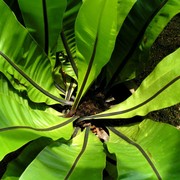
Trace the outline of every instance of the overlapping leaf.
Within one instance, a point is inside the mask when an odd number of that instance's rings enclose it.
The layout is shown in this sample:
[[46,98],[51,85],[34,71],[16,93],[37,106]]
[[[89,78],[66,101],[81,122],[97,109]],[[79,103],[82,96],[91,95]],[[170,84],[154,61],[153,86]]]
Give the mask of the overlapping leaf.
[[[7,178],[16,179],[37,179],[78,179],[81,177],[88,179],[102,179],[102,175],[105,164],[105,155],[103,149],[103,144],[93,134],[89,134],[89,128],[70,141],[68,141],[73,130],[71,123],[77,118],[64,118],[61,116],[57,116],[57,112],[49,108],[44,104],[36,104],[30,101],[26,95],[26,92],[20,92],[11,87],[4,75],[0,74],[0,139],[1,145],[0,160],[7,154],[17,149],[30,141],[44,136],[56,140],[50,145],[43,149],[50,141],[46,142],[38,151],[39,155],[36,157],[27,157],[22,153],[19,158],[23,160],[25,164],[23,168],[18,169],[17,174],[14,169],[9,167],[7,173]],[[180,176],[178,167],[180,166],[179,151],[180,141],[179,143],[180,135],[179,131],[169,125],[161,124],[146,120],[139,124],[133,126],[117,128],[109,127],[110,133],[110,139],[107,145],[109,152],[115,154],[117,161],[118,179],[175,179]],[[128,1],[127,6],[122,6],[125,14],[120,21],[116,19],[123,1],[105,1],[85,0],[78,16],[76,26],[77,32],[76,36],[78,52],[79,83],[80,87],[76,101],[75,108],[78,104],[81,97],[99,73],[101,69],[107,62],[111,55],[118,28],[122,23],[127,13],[135,2],[133,1]],[[178,59],[180,53],[180,49],[175,52],[163,60],[133,95],[124,102],[101,114],[85,118],[128,118],[138,115],[145,116],[148,112],[169,106],[180,102],[180,85],[179,81],[180,77],[180,63]],[[11,66],[17,66],[38,84],[47,91],[59,96],[54,89],[50,63],[47,57],[37,46],[25,30],[17,22],[3,2],[0,2],[0,9],[3,13],[3,17],[8,17],[6,25],[4,20],[0,21],[4,29],[0,29],[0,50],[10,58]],[[28,94],[30,98],[37,102],[44,102],[53,103],[34,90],[30,91],[32,86],[24,79],[6,62],[4,58],[0,57],[0,66],[1,70],[18,90],[24,90],[28,89]],[[68,38],[71,51],[74,52],[74,37],[69,31]],[[10,48],[18,37],[17,47]],[[29,147],[33,149],[38,147],[32,144]],[[14,27],[15,31],[11,32],[8,28]],[[100,11],[93,11],[96,7]],[[8,41],[8,33],[10,36],[10,41]],[[28,153],[31,152],[27,147]],[[12,172],[13,177],[10,177]]]
[[[45,148],[37,157],[27,168],[20,178],[21,179],[25,179],[27,180],[32,178],[31,174],[33,173],[33,177],[36,179],[40,179],[44,178],[49,179],[79,179],[80,177],[84,177],[87,179],[102,179],[102,172],[105,165],[105,155],[103,152],[103,145],[95,135],[91,133],[88,135],[83,136],[84,133],[81,133],[70,142],[66,142],[61,139]],[[84,146],[84,143],[87,143],[87,146]]]
[[[116,45],[112,55],[112,57],[107,66],[107,74],[108,72],[107,78],[107,82],[112,84],[118,76],[123,67],[124,67],[129,59],[134,53],[134,52],[138,46],[145,30],[149,22],[153,16],[152,16],[156,11],[157,8],[161,7],[162,2],[159,0],[151,1],[147,1],[145,2],[141,0],[138,0],[134,5],[129,14],[126,14],[126,18],[121,28],[116,41]],[[132,65],[131,68],[133,67]]]
[[144,51],[145,51],[144,53],[149,50],[149,49],[152,45],[156,39],[158,35],[159,35],[170,20],[176,15],[180,13],[180,8],[179,10],[180,2],[180,1],[172,0],[171,1],[167,1],[167,2],[161,9],[157,14],[152,20],[145,32],[143,39],[141,43],[140,48]]
[[138,115],[143,116],[152,111],[153,111],[174,105],[180,102],[180,63],[179,58],[180,52],[180,48],[173,53],[168,56],[161,61],[150,75],[144,80],[140,86],[135,92],[135,93],[128,98],[128,99],[121,103],[102,113],[101,114],[92,116],[92,117],[97,118],[129,118]]
[[[125,21],[121,28],[116,41],[116,45],[111,59],[108,64],[106,72],[107,74],[107,82],[111,84],[122,82],[126,80],[134,78],[144,67],[147,62],[147,58],[142,57],[141,51],[145,50],[144,48],[139,49],[139,45],[142,39],[145,44],[146,48],[146,52],[147,54],[147,47],[149,51],[149,49],[156,38],[173,16],[179,12],[179,1],[174,0],[172,1],[162,0],[148,1],[138,0],[127,16]],[[145,35],[143,40],[143,36],[148,26],[149,26],[148,30]],[[150,23],[153,19],[153,21],[150,25]],[[153,37],[151,36],[153,32]],[[160,21],[160,23],[156,23]]]
[[48,55],[48,53],[54,51],[57,45],[57,40],[62,28],[62,25],[63,15],[66,8],[66,4],[67,4],[66,0],[60,0],[62,1],[56,0],[53,1],[49,0],[42,0],[30,1],[18,0],[19,5],[22,13],[25,24],[29,31],[38,43],[45,51]]
[[148,59],[149,51],[150,49],[156,39],[163,30],[167,24],[176,14],[180,13],[180,8],[179,10],[180,2],[180,1],[173,0],[171,1],[167,1],[165,5],[161,8],[157,14],[152,20],[148,26],[144,34],[140,45],[134,53],[132,57],[128,60],[128,62],[122,70],[116,83],[117,83],[119,79],[119,82],[136,77],[149,62],[148,63],[149,57]]
[[[82,3],[81,0],[75,1],[70,0],[70,1],[67,2],[67,7],[65,13],[64,11],[63,20],[63,28],[60,35],[58,40],[58,44],[57,51],[65,57],[62,58],[61,56],[60,61],[60,67],[59,67],[63,73],[65,79],[64,82],[66,82],[66,87],[65,87],[69,95],[69,90],[72,92],[73,89],[72,86],[76,87],[77,86],[71,78],[68,77],[71,77],[76,80],[77,80],[78,70],[77,71],[76,60],[76,50],[75,33],[75,29],[74,29],[76,17],[77,17],[77,14]],[[63,84],[61,83],[60,83],[58,84]]]
[[[133,126],[113,128],[113,132],[110,130],[110,139],[108,143],[107,141],[107,146],[110,152],[111,153],[115,153],[117,161],[118,179],[136,179],[140,180],[149,179],[161,179],[165,180],[172,179],[177,179],[180,175],[179,169],[180,163],[179,153],[180,141],[180,132],[176,128],[166,124],[160,123],[155,122],[151,120],[146,120],[141,123]],[[116,135],[113,133],[115,131]]]
[[[21,175],[29,164],[30,164],[43,148],[44,148],[52,142],[53,141],[49,138],[41,137],[28,143],[19,149],[13,152],[9,155],[4,158],[3,161],[0,161],[0,176],[1,178],[1,175],[3,180],[8,179],[16,179],[18,180]],[[9,158],[6,157],[10,156],[9,157]]]
[[73,122],[74,118],[70,118],[58,117],[53,111],[49,111],[46,105],[42,104],[35,104],[25,99],[23,94],[16,91],[8,84],[6,79],[1,74],[0,81],[0,140],[1,144],[0,159],[1,159],[8,153],[17,149],[31,140],[36,139],[42,136],[50,137],[55,140],[63,136],[65,138],[70,138],[72,131],[72,126],[71,122]]
[[[83,94],[85,93],[90,85],[94,80],[100,72],[102,68],[108,61],[111,55],[113,48],[118,29],[117,21],[118,5],[118,0],[109,1],[111,0],[102,0],[98,1],[92,0],[86,0],[81,7],[78,14],[76,21],[75,29],[76,33],[77,55],[78,77],[78,93],[76,101],[74,107],[75,110],[78,103]],[[98,11],[94,11],[94,9],[98,9]]]
[[[75,32],[75,23],[78,12],[82,4],[82,0],[72,1],[74,0],[69,0],[67,4],[67,6],[66,10],[64,14],[63,21],[63,28],[60,39],[61,38],[60,42],[63,43],[64,49],[70,62],[70,63],[63,67],[63,70],[69,75],[76,79],[77,79],[78,72],[76,64],[76,51]],[[61,51],[63,50],[61,49],[60,49]],[[69,65],[71,64],[72,66]]]
[[[49,104],[55,103],[56,102],[50,98],[56,99],[57,101],[61,102],[61,99],[54,85],[54,82],[52,76],[51,70],[51,66],[50,62],[48,58],[39,46],[34,42],[32,37],[29,34],[26,29],[22,27],[6,4],[1,0],[0,5],[1,16],[3,17],[0,21],[0,51],[2,52],[0,56],[0,71],[4,73],[8,78],[16,89],[27,90],[29,98],[36,102],[45,102]],[[26,79],[15,69],[16,65],[27,77]],[[7,62],[5,58],[2,57],[2,53],[6,55],[10,62]],[[51,98],[48,97],[50,94]],[[28,77],[29,79],[27,82]],[[33,81],[30,83],[28,82]],[[31,84],[34,83],[34,85]],[[39,88],[39,90],[36,89]]]

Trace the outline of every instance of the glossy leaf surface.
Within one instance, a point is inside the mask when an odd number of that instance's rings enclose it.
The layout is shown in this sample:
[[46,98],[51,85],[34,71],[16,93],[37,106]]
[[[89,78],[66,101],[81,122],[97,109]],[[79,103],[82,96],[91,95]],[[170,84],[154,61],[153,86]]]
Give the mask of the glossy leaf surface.
[[120,82],[131,79],[135,78],[142,70],[145,67],[150,63],[148,55],[151,47],[155,41],[156,39],[164,29],[171,19],[180,12],[179,5],[180,7],[180,1],[172,0],[171,1],[167,1],[166,3],[159,11],[149,24],[143,36],[142,40],[140,44],[135,51],[133,55],[128,61],[128,62],[122,70],[118,78],[117,79],[116,84],[118,81]]
[[121,103],[112,107],[112,108],[98,115],[95,115],[91,117],[98,118],[129,118],[138,115],[143,116],[152,111],[153,111],[171,106],[176,104],[180,102],[180,62],[178,56],[179,58],[180,52],[180,48],[165,58],[159,63],[151,74],[145,79],[137,90],[128,99]]
[[[0,9],[2,17],[0,23],[0,40],[1,38],[0,47],[0,51],[4,54],[10,59],[11,65],[7,62],[5,58],[0,55],[0,71],[4,73],[11,82],[16,89],[23,90],[27,90],[29,98],[35,102],[45,102],[49,104],[55,103],[55,101],[48,97],[46,93],[50,94],[59,101],[58,99],[62,99],[59,94],[54,85],[54,81],[52,77],[51,65],[49,59],[42,50],[36,43],[25,28],[19,23],[14,15],[11,11],[2,0],[0,3]],[[20,73],[15,70],[16,65],[30,80],[28,82]],[[36,87],[29,82],[31,81],[36,85]],[[39,90],[37,90],[38,86]]]
[[[115,153],[117,160],[118,175],[118,179],[136,179],[140,180],[149,179],[166,179],[164,180],[173,179],[177,179],[180,175],[178,168],[180,165],[179,151],[180,143],[180,132],[176,128],[166,124],[155,122],[151,120],[146,120],[141,123],[133,126],[127,126],[123,127],[115,128],[120,134],[116,135],[110,131],[110,139],[107,145],[108,148],[111,153]],[[152,168],[153,165],[159,175],[156,174]]]
[[[26,168],[36,157],[39,153],[43,149],[53,141],[49,138],[41,137],[28,143],[16,151],[12,153],[11,152],[11,157],[9,154],[9,158],[10,162],[8,162],[8,158],[5,158],[3,159],[4,163],[4,165],[2,161],[0,163],[0,171],[2,174],[2,170],[3,168],[4,172],[2,179],[10,179],[8,178],[15,179],[19,179],[19,178]],[[6,167],[5,164],[8,163],[8,164]],[[2,175],[1,173],[0,176]]]
[[77,80],[78,72],[76,62],[76,50],[75,31],[75,23],[78,12],[82,4],[82,1],[80,0],[72,1],[74,0],[69,0],[67,3],[67,7],[63,17],[63,30],[62,30],[60,39],[59,43],[64,45],[60,45],[62,46],[65,47],[59,50],[63,51],[63,49],[66,55],[67,53],[67,56],[70,62],[68,65],[67,62],[63,68],[63,69],[67,74],[71,76],[75,79]]
[[[56,103],[54,100],[58,100],[60,96],[54,85],[54,79],[59,78],[57,82],[59,86],[64,85],[63,93],[65,99],[69,99],[76,86],[65,92],[66,88],[70,87],[77,79],[79,86],[78,92],[73,94],[78,96],[75,101],[74,110],[78,107],[78,103],[110,58],[115,44],[122,45],[126,52],[120,53],[123,57],[130,52],[129,48],[135,50],[141,39],[146,28],[138,19],[129,26],[137,33],[126,31],[122,38],[123,44],[119,43],[119,39],[115,42],[119,30],[130,10],[130,23],[135,18],[139,19],[144,18],[149,22],[147,15],[155,6],[167,1],[160,0],[146,1],[146,7],[143,0],[98,0],[83,0],[81,5],[81,0],[67,0],[67,7],[65,11],[66,1],[56,1],[44,0],[30,3],[20,0],[24,18],[27,14],[26,21],[35,31],[37,25],[37,31],[33,33],[44,31],[37,44],[29,33],[16,19],[12,11],[0,0],[0,11],[4,19],[0,23],[0,47],[0,82],[0,178],[4,161],[8,168],[2,179],[38,180],[45,179],[49,180],[70,179],[125,179],[129,180],[160,179],[178,179],[180,175],[179,169],[180,165],[179,151],[180,143],[180,131],[169,125],[148,120],[135,124],[119,127],[107,127],[110,133],[109,141],[102,143],[97,136],[101,135],[98,128],[90,126],[96,124],[93,119],[100,119],[97,125],[104,126],[104,121],[116,122],[136,116],[143,116],[152,111],[173,105],[180,102],[180,64],[179,59],[180,49],[163,59],[151,74],[144,80],[142,84],[133,95],[123,102],[100,114],[80,118],[75,116],[67,118],[47,105]],[[78,77],[72,73],[73,68],[69,68],[70,64],[62,64],[53,69],[54,64],[48,58],[47,54],[55,48],[57,33],[62,27],[58,25],[62,20],[62,14],[64,10],[63,32],[70,52],[78,66]],[[160,31],[154,33],[152,29],[147,29],[147,33],[152,32],[152,36],[146,45],[144,38],[141,47],[147,50]],[[55,58],[61,61],[68,57],[67,49],[62,46],[62,33],[59,41],[58,52],[66,56]],[[168,14],[172,9],[174,14],[173,3],[176,0],[168,1],[169,7],[160,12],[160,17],[151,22],[154,27],[156,20],[160,20],[162,13]],[[122,77],[128,75],[134,67],[130,63],[124,68],[128,70],[122,73]],[[71,76],[65,84],[63,81],[63,75],[59,74],[61,70]],[[111,63],[112,71],[108,71],[112,76],[119,62]],[[53,100],[40,90],[42,88],[58,99]],[[51,14],[50,21],[52,30],[47,27],[48,14]],[[137,9],[139,16],[134,16],[132,7]],[[52,37],[52,45],[50,39],[44,39],[49,32],[54,33],[47,36]],[[68,111],[69,107],[62,108],[58,103],[60,110]],[[46,53],[38,46],[41,41]],[[11,154],[18,152],[18,157],[14,159]],[[171,18],[166,16],[162,26]],[[56,101],[64,105],[68,101]],[[48,11],[48,6],[52,9],[61,11]],[[82,119],[90,121],[81,124]],[[42,12],[47,15],[47,19],[42,16]],[[42,10],[37,12],[36,5]],[[15,41],[18,46],[11,46]],[[78,128],[82,132],[75,133]],[[5,160],[10,155],[10,161]],[[134,3],[141,3],[134,7]],[[58,18],[51,19],[58,14]],[[64,7],[59,10],[60,4]],[[52,5],[57,2],[57,7]],[[45,13],[43,6],[47,8]],[[136,61],[131,60],[136,65]],[[35,11],[30,10],[34,7]],[[71,116],[71,110],[68,115]],[[36,23],[40,20],[40,24]],[[23,72],[27,77],[23,76]]]
[[[79,177],[86,177],[86,179],[102,179],[102,172],[105,165],[105,155],[103,152],[103,145],[95,135],[90,132],[89,136],[84,136],[83,133],[80,134],[71,141],[73,142],[66,142],[61,139],[45,148],[29,166],[22,175],[20,179],[25,179],[27,180],[32,178],[32,172],[34,178],[37,179],[46,178],[47,180],[54,179],[79,179]],[[81,156],[79,156],[77,163],[74,164],[78,156],[82,152]],[[87,145],[85,148],[83,145],[87,140]],[[84,138],[87,138],[85,141]]]
[[[126,18],[123,25],[122,25],[116,40],[116,45],[111,58],[107,66],[106,72],[107,74],[107,83],[111,85],[116,82],[115,81],[119,76],[119,82],[126,80],[134,75],[136,72],[137,67],[141,67],[143,62],[141,64],[139,61],[139,54],[134,54],[138,47],[142,39],[144,33],[149,24],[153,18],[156,14],[162,7],[167,1],[168,0],[160,0],[148,1],[138,0],[134,5],[129,14],[126,14]],[[121,71],[127,66],[127,62],[130,63],[126,71],[128,71],[128,75],[124,71],[122,75],[121,76]],[[128,62],[130,58],[134,59],[130,62]]]
[[28,30],[42,48],[44,49],[47,54],[55,49],[57,45],[57,40],[62,28],[62,24],[63,16],[66,6],[67,3],[66,0],[60,0],[62,1],[56,0],[53,1],[49,0],[42,0],[30,1],[18,0],[19,4],[24,20],[26,26]]
[[172,0],[171,1],[167,1],[167,2],[161,9],[157,14],[152,20],[145,32],[143,39],[141,43],[140,48],[142,48],[143,51],[147,51],[152,45],[156,39],[157,37],[162,31],[170,20],[176,15],[180,12],[179,5],[180,7],[180,1]]
[[0,120],[1,118],[0,125],[0,140],[1,144],[0,159],[1,159],[8,153],[15,150],[30,141],[38,138],[42,136],[50,137],[55,140],[63,136],[63,137],[67,139],[71,137],[72,130],[72,126],[71,122],[73,122],[74,118],[66,118],[62,117],[62,115],[58,117],[56,113],[52,110],[48,109],[46,105],[42,104],[35,104],[29,101],[28,99],[24,98],[23,93],[20,93],[12,88],[8,83],[6,79],[1,74],[0,81]]
[[[111,55],[114,45],[115,40],[117,33],[118,28],[117,25],[117,16],[118,4],[117,0],[109,1],[111,0],[102,0],[98,1],[92,0],[86,0],[81,7],[78,14],[76,21],[75,28],[76,34],[77,55],[78,77],[78,93],[76,101],[74,106],[75,110],[79,101],[82,96],[87,90],[90,85],[95,79],[100,72],[102,67],[107,63]],[[94,9],[98,9],[98,11],[94,11]]]

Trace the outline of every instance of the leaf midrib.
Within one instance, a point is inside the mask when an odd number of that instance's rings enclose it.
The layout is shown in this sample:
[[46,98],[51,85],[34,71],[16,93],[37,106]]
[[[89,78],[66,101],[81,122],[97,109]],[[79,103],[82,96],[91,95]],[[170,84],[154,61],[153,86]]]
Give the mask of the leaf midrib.
[[160,174],[154,164],[151,160],[149,156],[141,146],[141,145],[138,144],[132,140],[127,136],[124,134],[120,132],[116,129],[113,127],[108,127],[112,132],[128,143],[136,147],[144,157],[147,161],[148,163],[151,167],[154,173],[155,173],[158,180],[162,180],[162,178]]
[[84,117],[83,120],[95,118],[99,118],[111,116],[116,115],[124,114],[130,112],[139,108],[145,105],[151,101],[155,98],[161,93],[165,90],[170,86],[180,79],[180,76],[177,76],[158,91],[155,94],[148,98],[144,101],[137,105],[135,105],[135,106],[128,109],[127,109],[120,111],[112,112],[96,115],[91,116],[87,117]]
[[29,126],[11,126],[3,128],[0,128],[0,132],[14,130],[27,129],[31,130],[44,132],[45,131],[52,131],[60,128],[67,125],[68,124],[72,122],[77,119],[77,117],[73,117],[65,121],[55,125],[49,127],[43,128],[37,128]]
[[72,102],[61,99],[55,96],[44,89],[40,86],[34,81],[16,65],[8,56],[1,51],[0,50],[0,55],[15,69],[18,73],[22,75],[22,77],[24,77],[28,82],[42,93],[52,99],[63,104],[70,105],[72,105]]
[[43,12],[44,27],[44,35],[45,43],[44,48],[47,55],[48,55],[49,43],[49,37],[48,22],[48,18],[47,11],[46,0],[42,0]]

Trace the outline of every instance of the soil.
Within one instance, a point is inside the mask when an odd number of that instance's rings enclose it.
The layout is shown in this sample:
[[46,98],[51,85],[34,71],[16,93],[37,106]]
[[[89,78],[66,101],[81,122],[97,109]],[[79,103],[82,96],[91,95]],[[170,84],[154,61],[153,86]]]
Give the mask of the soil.
[[[109,104],[105,102],[105,97],[103,93],[99,93],[95,94],[93,93],[95,92],[90,90],[86,95],[81,101],[81,103],[77,109],[75,115],[82,117],[92,115],[94,115],[103,111],[104,111],[109,108]],[[73,126],[77,126],[81,128],[82,131],[85,127],[89,126],[92,133],[96,135],[102,142],[107,141],[109,137],[109,134],[107,129],[101,122],[100,124],[96,122],[88,121],[76,121]]]
[[[141,82],[154,68],[159,62],[164,57],[176,50],[176,49],[180,47],[180,14],[178,14],[171,20],[152,46],[150,53],[150,61],[151,63],[145,70],[136,80],[137,83],[141,83]],[[175,126],[179,128],[180,126],[180,103],[176,105],[168,108],[167,108],[154,112],[150,113],[149,116],[150,117],[155,120],[158,121],[164,122]]]
[[90,91],[82,100],[82,102],[79,106],[76,112],[76,115],[81,117],[86,116],[93,115],[101,112],[109,108],[108,102],[107,104],[105,101],[105,96],[101,93],[100,93],[93,95],[93,92]]
[[[138,86],[149,73],[150,74],[155,67],[159,62],[161,60],[166,56],[171,53],[179,47],[180,47],[180,14],[178,14],[172,19],[157,39],[154,43],[150,51],[150,61],[149,59],[150,64],[147,67],[135,80]],[[110,103],[105,102],[105,96],[101,93],[94,95],[94,91],[90,91],[83,99],[76,112],[76,115],[81,116],[79,117],[86,116],[96,114],[101,112],[109,108],[112,104]],[[157,121],[164,122],[172,125],[178,127],[180,127],[180,103],[177,105],[160,110],[151,113],[146,116]],[[114,125],[122,125],[125,123],[131,123],[143,120],[139,117],[136,117],[127,121],[127,118],[125,122],[124,123],[121,119],[121,124],[119,124],[119,121],[117,122],[112,121]],[[125,99],[122,98],[126,98],[131,94],[127,94],[127,97],[119,97],[119,92],[117,97],[116,95],[117,89],[113,90],[112,88],[113,94],[114,92],[113,97],[116,99],[112,102],[116,103],[116,101],[121,102]],[[121,90],[122,91],[124,87],[120,87]],[[127,92],[126,88],[123,92]]]

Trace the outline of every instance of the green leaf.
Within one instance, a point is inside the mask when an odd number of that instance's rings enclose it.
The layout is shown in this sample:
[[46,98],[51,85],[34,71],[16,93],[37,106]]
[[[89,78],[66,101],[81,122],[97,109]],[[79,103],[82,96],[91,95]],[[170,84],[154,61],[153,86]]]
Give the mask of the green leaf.
[[[71,67],[73,73],[74,72],[73,76],[74,75],[75,75],[75,79],[77,79],[78,73],[78,71],[75,61],[71,52],[71,50],[68,43],[64,33],[64,31],[62,31],[61,34],[61,38],[65,49],[67,54],[68,62],[69,60],[69,65],[70,65],[72,66],[68,66]],[[66,72],[68,72],[67,70]],[[70,70],[69,72],[71,72]],[[68,67],[67,65],[66,66]]]
[[[28,125],[12,125],[5,128],[0,128],[0,136],[1,134],[0,141],[2,145],[2,146],[0,154],[0,159],[1,159],[7,154],[13,151],[14,151],[30,141],[39,138],[43,136],[51,138],[55,140],[61,137],[68,139],[71,137],[72,129],[72,124],[71,124],[75,119],[68,119],[57,118],[56,116],[56,121],[61,121],[61,123],[56,122],[56,124],[43,126],[43,123],[37,122],[41,125],[35,127],[31,125],[33,123],[25,123]],[[55,117],[51,117],[54,119],[55,121]],[[46,124],[50,124],[48,121]],[[46,119],[49,120],[49,118]]]
[[[115,39],[117,34],[118,28],[117,24],[118,2],[117,0],[112,1],[108,0],[102,0],[98,1],[94,0],[86,0],[83,4],[80,9],[76,20],[75,29],[76,33],[77,53],[78,78],[78,94],[74,104],[74,109],[76,109],[82,95],[86,92],[88,88],[95,79],[100,72],[102,68],[108,61],[110,57],[114,47]],[[94,9],[98,9],[98,11],[94,11]]]
[[[111,59],[107,65],[107,70],[106,68],[107,76],[107,80],[108,86],[112,86],[115,82],[115,81],[118,77],[119,82],[123,82],[121,81],[127,80],[128,76],[126,77],[127,73],[125,74],[123,73],[121,77],[121,72],[122,70],[126,65],[130,58],[134,57],[135,56],[128,66],[129,70],[127,69],[129,77],[133,76],[135,70],[133,71],[132,72],[133,66],[135,69],[143,64],[138,62],[139,61],[138,56],[140,54],[134,54],[138,47],[143,37],[143,35],[146,29],[153,18],[156,14],[162,7],[167,1],[168,0],[155,0],[151,1],[137,0],[130,12],[128,11],[126,15],[126,18],[121,28],[117,37],[115,49],[114,50]],[[135,65],[134,66],[134,61],[136,61]]]
[[17,91],[13,89],[13,87],[8,84],[6,79],[1,74],[0,79],[0,137],[0,142],[2,146],[0,153],[0,160],[7,154],[17,149],[28,142],[43,136],[48,137],[55,140],[63,136],[65,139],[69,139],[73,130],[72,123],[77,117],[71,118],[64,118],[62,115],[57,117],[57,113],[50,109],[44,104],[37,104],[33,103],[24,97],[24,94]]
[[76,59],[76,50],[75,33],[75,23],[78,12],[82,4],[82,0],[78,0],[74,1],[75,0],[69,0],[67,3],[67,7],[65,13],[64,12],[63,23],[63,31],[67,41],[67,43],[73,58]]
[[18,1],[10,0],[4,0],[4,1],[13,12],[16,16],[19,22],[23,25],[24,25],[24,23],[20,8],[19,7]]
[[[52,77],[52,73],[51,66],[49,59],[28,33],[26,29],[18,22],[14,15],[11,11],[2,0],[0,3],[0,10],[2,17],[0,21],[0,28],[1,26],[0,35],[1,42],[0,45],[0,71],[4,73],[11,82],[16,89],[22,90],[26,90],[30,99],[35,102],[45,102],[49,104],[57,103],[57,101],[62,103],[63,101],[54,85],[54,81]],[[17,72],[17,67],[21,71]],[[52,99],[56,99],[55,101]]]
[[82,1],[80,0],[75,0],[77,1],[71,0],[69,0],[67,3],[67,7],[63,17],[63,30],[62,30],[60,38],[58,42],[58,51],[63,52],[67,55],[67,57],[70,62],[62,65],[66,65],[62,67],[64,72],[72,77],[77,80],[77,76],[78,72],[76,64],[76,51],[75,32],[75,23],[78,12],[80,7],[81,7]]
[[[151,120],[146,120],[136,125],[114,128],[110,132],[110,138],[108,143],[107,141],[107,146],[110,153],[115,153],[117,161],[118,175],[118,179],[138,180],[151,179],[161,179],[165,180],[172,179],[177,179],[180,175],[179,169],[180,165],[179,149],[180,145],[180,132],[175,128],[169,125],[162,123],[155,122]],[[152,167],[153,165],[159,175],[159,177],[155,172]]]
[[145,79],[137,90],[128,99],[121,103],[112,107],[112,108],[98,115],[95,115],[88,118],[129,118],[138,115],[143,116],[152,111],[153,111],[165,108],[176,104],[180,102],[180,63],[179,59],[180,53],[180,48],[176,50],[176,51],[165,58],[159,63],[151,74]]
[[145,51],[144,53],[149,50],[149,49],[152,45],[158,36],[162,31],[170,20],[176,15],[180,12],[179,5],[180,7],[180,1],[172,0],[171,1],[167,1],[167,2],[161,9],[157,14],[152,20],[145,32],[143,39],[140,46],[143,51]]
[[85,133],[80,133],[77,137],[73,138],[72,142],[67,142],[61,139],[45,148],[29,166],[22,175],[21,178],[27,180],[32,178],[32,171],[34,179],[40,179],[44,178],[48,180],[53,179],[77,179],[81,178],[86,177],[86,179],[102,179],[102,172],[105,165],[105,155],[103,152],[103,145],[95,135],[91,133],[88,135],[86,130],[84,137],[83,134]]
[[[4,172],[2,179],[15,178],[15,176],[18,180],[20,176],[23,173],[26,168],[33,160],[39,153],[40,151],[52,142],[52,140],[48,138],[42,137],[38,139],[28,143],[27,144],[16,151],[9,154],[3,159],[4,161],[5,162],[1,161],[0,164],[0,169],[2,163],[2,168],[6,168],[5,174]],[[5,166],[6,162],[8,166],[6,167]],[[9,160],[8,158],[9,155]],[[8,162],[9,161],[11,162]]]
[[62,1],[56,0],[53,1],[49,0],[42,0],[30,1],[18,0],[25,24],[31,34],[42,48],[44,49],[47,54],[50,52],[54,51],[57,45],[57,40],[62,28],[62,24],[63,16],[67,3],[66,0],[60,0]]
[[163,30],[167,24],[176,14],[180,13],[180,8],[179,10],[180,2],[180,1],[172,0],[171,1],[167,1],[167,3],[161,8],[157,14],[152,20],[148,26],[143,36],[140,46],[138,46],[136,51],[134,52],[133,57],[131,57],[128,61],[128,62],[122,70],[119,76],[119,82],[121,82],[124,80],[131,79],[137,77],[138,74],[141,73],[142,69],[146,66],[147,66],[149,62],[149,58],[148,57],[151,46],[152,46],[156,39]]

